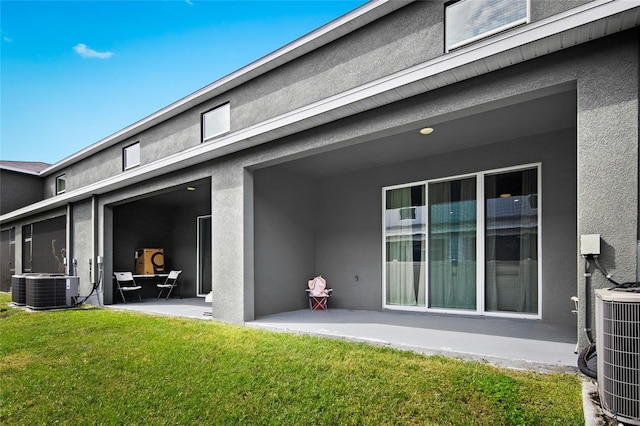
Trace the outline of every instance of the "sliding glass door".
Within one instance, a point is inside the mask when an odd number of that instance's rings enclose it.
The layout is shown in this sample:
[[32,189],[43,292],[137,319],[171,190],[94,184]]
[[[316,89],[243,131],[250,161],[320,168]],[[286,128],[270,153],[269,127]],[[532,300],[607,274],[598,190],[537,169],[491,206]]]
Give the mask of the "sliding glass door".
[[500,174],[486,175],[485,180],[485,208],[486,212],[485,237],[485,252],[486,262],[485,307],[487,311],[506,312],[537,313],[538,307],[538,178],[537,168]]
[[476,224],[477,218],[476,177],[467,178],[429,184],[429,306],[433,308],[460,309],[476,310]]
[[385,304],[408,307],[417,306],[426,306],[424,297],[426,276],[425,263],[425,233],[426,227],[424,209],[424,203],[425,197],[423,185],[388,190],[385,195],[386,273]]
[[197,296],[206,296],[212,289],[212,233],[211,216],[201,216],[197,218],[197,245],[198,249],[197,254]]
[[535,316],[539,314],[539,254],[538,250],[540,230],[539,197],[539,171],[536,165],[515,169],[482,172],[460,177],[393,187],[384,189],[384,256],[385,264],[384,303],[386,307],[404,309],[435,310],[522,316]]

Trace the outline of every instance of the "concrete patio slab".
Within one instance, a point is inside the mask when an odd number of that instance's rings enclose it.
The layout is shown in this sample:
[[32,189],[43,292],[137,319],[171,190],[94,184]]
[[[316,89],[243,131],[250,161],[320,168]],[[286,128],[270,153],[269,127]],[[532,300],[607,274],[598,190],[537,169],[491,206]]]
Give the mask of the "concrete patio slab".
[[245,323],[249,327],[325,336],[375,344],[426,354],[436,354],[470,360],[486,361],[494,365],[540,371],[577,371],[576,339],[575,330],[533,321],[482,317],[462,317],[450,315],[428,315],[421,313],[361,311],[334,309],[327,311],[300,310],[267,316]]
[[202,319],[211,319],[212,305],[205,302],[204,298],[185,298],[183,299],[144,299],[143,302],[135,302],[106,305],[104,307],[110,309],[134,311],[152,314],[174,316]]
[[[245,326],[283,332],[301,333],[368,343],[426,354],[436,354],[470,360],[484,361],[499,366],[540,371],[577,371],[576,334],[576,330],[529,320],[386,311],[364,311],[340,309],[331,309],[327,311],[314,311],[303,309],[261,317],[247,322]],[[146,300],[142,302],[108,305],[109,309],[128,310],[161,315],[178,316],[201,319],[211,319],[212,306],[201,298]]]

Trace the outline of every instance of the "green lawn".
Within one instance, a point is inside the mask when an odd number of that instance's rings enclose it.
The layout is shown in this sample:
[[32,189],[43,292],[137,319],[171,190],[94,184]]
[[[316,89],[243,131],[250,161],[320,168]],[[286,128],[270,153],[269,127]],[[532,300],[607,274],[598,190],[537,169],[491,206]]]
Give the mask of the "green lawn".
[[583,423],[580,378],[572,374],[544,374],[496,368],[486,364],[439,357],[428,357],[408,352],[337,340],[270,332],[208,321],[164,317],[99,309],[29,312],[8,307],[9,295],[0,292],[0,424],[141,425],[237,424],[282,425],[394,424],[441,425],[578,425]]

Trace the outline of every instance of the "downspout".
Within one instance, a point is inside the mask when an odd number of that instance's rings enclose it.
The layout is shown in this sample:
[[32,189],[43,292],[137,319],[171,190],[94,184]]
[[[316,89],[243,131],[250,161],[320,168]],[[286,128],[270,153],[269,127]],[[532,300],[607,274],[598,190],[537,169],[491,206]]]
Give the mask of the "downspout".
[[585,280],[584,285],[584,330],[589,344],[581,352],[578,357],[577,365],[580,371],[587,376],[594,379],[597,379],[597,371],[591,368],[589,362],[595,354],[596,350],[596,345],[593,338],[591,326],[591,317],[590,313],[591,309],[591,299],[590,295],[591,289],[591,278],[592,274],[590,270],[589,257],[591,256],[585,255],[584,257],[585,261],[584,276]]
[[66,205],[66,253],[64,258],[65,270],[65,274],[71,276],[77,276],[77,261],[73,260],[73,244],[74,240],[73,225],[73,207],[71,202]]
[[585,266],[584,275],[585,279],[584,298],[585,299],[584,306],[584,329],[589,345],[592,345],[594,342],[591,326],[591,303],[590,299],[591,285],[591,278],[592,274],[590,271],[589,258],[585,255]]
[[103,262],[101,256],[99,256],[99,196],[94,194],[92,197],[91,215],[92,231],[92,255],[90,261],[94,268],[91,277],[92,291],[95,291],[97,296],[98,306],[102,306],[100,294],[103,290],[101,285]]

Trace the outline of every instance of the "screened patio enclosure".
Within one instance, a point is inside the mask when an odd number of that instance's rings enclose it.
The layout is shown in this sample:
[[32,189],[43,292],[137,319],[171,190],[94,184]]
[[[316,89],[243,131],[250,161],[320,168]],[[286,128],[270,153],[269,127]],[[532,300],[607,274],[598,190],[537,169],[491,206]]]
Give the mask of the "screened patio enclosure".
[[[401,310],[528,319],[554,323],[575,324],[570,298],[576,292],[575,265],[576,241],[576,90],[563,91],[503,107],[471,112],[464,116],[429,124],[435,130],[428,136],[418,132],[427,123],[419,122],[382,134],[343,143],[342,147],[253,170],[255,275],[254,294],[255,316],[306,308],[305,281],[321,273],[334,290],[328,307],[367,310]],[[527,118],[536,115],[535,125]]]
[[[183,297],[204,297],[211,289],[211,195],[210,182],[205,179],[154,193],[132,200],[128,200],[113,206],[113,252],[112,259],[113,271],[134,271],[136,250],[146,248],[162,248],[164,252],[164,262],[165,272],[172,270],[183,270],[179,277],[180,292]],[[143,283],[143,297],[154,298],[158,293],[154,281]],[[112,303],[122,302],[117,293],[113,292]],[[105,285],[111,284],[106,280]]]

